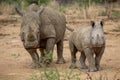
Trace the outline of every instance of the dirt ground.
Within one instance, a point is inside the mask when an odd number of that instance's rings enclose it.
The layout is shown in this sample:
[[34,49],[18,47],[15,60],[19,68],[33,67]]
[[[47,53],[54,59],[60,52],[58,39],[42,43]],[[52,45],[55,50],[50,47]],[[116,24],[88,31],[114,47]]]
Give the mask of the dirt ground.
[[[22,43],[19,36],[20,26],[20,20],[19,16],[12,18],[14,20],[10,21],[11,17],[9,16],[0,15],[0,80],[29,80],[33,72],[38,73],[44,70],[40,69],[32,69],[30,65],[31,65],[32,61],[30,56],[27,52],[23,47]],[[102,58],[101,64],[102,70],[100,71],[94,72],[90,72],[88,73],[92,78],[93,80],[97,79],[98,80],[101,75],[103,76],[104,80],[120,80],[120,32],[113,30],[117,28],[116,27],[120,22],[120,20],[114,21],[110,20],[106,20],[108,21],[105,21],[105,26],[104,26],[106,42],[106,48],[104,54]],[[64,57],[66,61],[66,63],[64,64],[55,64],[56,67],[61,73],[64,72],[70,71],[69,67],[70,65],[70,61],[71,59],[69,50],[68,41],[66,40],[64,42]],[[81,78],[85,80],[87,77],[87,70],[79,69],[75,69],[74,72],[81,72]],[[55,46],[53,58],[54,64],[55,62],[57,57],[56,56],[56,48]],[[69,37],[70,33],[68,30],[65,36],[66,39]],[[79,60],[79,57],[80,53],[76,54],[78,55],[77,57]],[[77,61],[77,65],[79,68],[79,61]],[[75,26],[77,25],[74,23],[71,24]],[[79,25],[80,23],[76,24]],[[16,16],[15,14],[14,16]],[[74,27],[76,28],[78,27]],[[91,80],[90,78],[89,80]],[[69,23],[68,24],[69,26]]]

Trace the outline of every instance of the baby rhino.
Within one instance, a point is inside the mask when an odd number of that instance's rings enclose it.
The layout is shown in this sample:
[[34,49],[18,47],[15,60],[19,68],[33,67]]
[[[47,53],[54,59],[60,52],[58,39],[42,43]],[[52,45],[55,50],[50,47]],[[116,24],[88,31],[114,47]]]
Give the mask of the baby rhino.
[[100,23],[96,23],[93,21],[91,21],[91,25],[87,27],[80,27],[74,31],[73,32],[70,37],[69,42],[70,50],[71,54],[71,58],[72,62],[70,68],[74,68],[78,67],[76,65],[76,55],[77,51],[80,51],[81,53],[80,60],[79,58],[80,62],[80,65],[82,69],[87,69],[87,67],[85,63],[86,57],[87,59],[89,64],[88,71],[92,72],[95,71],[100,70],[100,64],[101,58],[104,52],[105,46],[105,41],[103,27],[103,19]]

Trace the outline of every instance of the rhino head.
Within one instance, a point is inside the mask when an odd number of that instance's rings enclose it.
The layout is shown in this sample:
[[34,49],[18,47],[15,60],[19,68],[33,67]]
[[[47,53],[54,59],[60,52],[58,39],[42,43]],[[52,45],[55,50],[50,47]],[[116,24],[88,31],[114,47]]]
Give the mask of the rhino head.
[[17,13],[21,16],[22,16],[22,22],[20,32],[20,36],[24,46],[26,49],[37,48],[39,47],[40,35],[40,24],[41,26],[40,16],[38,16],[42,13],[43,9],[41,9],[37,11],[29,11],[23,12],[18,8],[16,8]]
[[96,23],[93,21],[91,21],[91,27],[92,25],[91,34],[91,41],[92,47],[103,47],[105,44],[104,32],[103,28],[104,24],[103,20],[101,21],[99,22],[101,23]]

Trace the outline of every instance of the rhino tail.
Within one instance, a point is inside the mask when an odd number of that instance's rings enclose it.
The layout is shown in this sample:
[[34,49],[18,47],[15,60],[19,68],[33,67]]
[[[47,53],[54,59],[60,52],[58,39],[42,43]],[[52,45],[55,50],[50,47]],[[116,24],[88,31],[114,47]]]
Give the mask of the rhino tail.
[[68,26],[66,26],[66,29],[72,32],[74,31],[74,29]]

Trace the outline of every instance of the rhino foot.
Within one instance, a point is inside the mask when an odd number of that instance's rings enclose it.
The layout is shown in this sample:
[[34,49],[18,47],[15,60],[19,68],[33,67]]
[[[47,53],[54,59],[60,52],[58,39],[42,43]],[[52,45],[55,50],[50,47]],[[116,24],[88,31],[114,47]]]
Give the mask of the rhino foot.
[[97,70],[97,68],[95,67],[94,68],[90,68],[89,67],[88,72],[96,72]]
[[103,69],[98,65],[96,67],[98,71]]
[[58,59],[56,62],[56,64],[64,64],[65,62],[66,61],[62,58],[63,59]]
[[37,63],[36,65],[36,63],[32,63],[31,65],[30,63],[30,67],[33,69],[41,68],[41,65]]
[[80,68],[83,69],[88,69],[88,66],[84,65],[81,65]]

